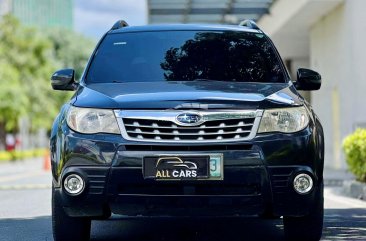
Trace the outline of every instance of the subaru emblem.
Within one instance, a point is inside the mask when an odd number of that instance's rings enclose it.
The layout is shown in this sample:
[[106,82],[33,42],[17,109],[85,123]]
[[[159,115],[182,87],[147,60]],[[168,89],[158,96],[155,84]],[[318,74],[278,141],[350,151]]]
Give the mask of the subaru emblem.
[[179,123],[185,125],[194,125],[200,123],[202,119],[202,116],[198,114],[192,113],[182,113],[177,116],[176,119],[178,122]]

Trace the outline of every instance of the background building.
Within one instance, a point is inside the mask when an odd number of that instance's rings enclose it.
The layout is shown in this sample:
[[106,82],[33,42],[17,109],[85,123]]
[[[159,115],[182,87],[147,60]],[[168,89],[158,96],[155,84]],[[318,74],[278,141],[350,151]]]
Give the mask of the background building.
[[21,22],[28,25],[32,25],[42,27],[61,27],[69,29],[73,29],[73,4],[72,0],[0,0],[0,15],[10,13],[17,17]]
[[226,23],[237,24],[244,19],[252,19],[257,20],[263,14],[268,12],[268,9],[272,2],[272,0],[148,0],[148,23],[188,23],[192,22],[195,23],[199,22],[204,23]]
[[366,77],[365,71],[366,41],[366,0],[276,0],[270,9],[270,15],[263,16],[258,23],[272,38],[294,75],[298,67],[309,67],[320,72],[323,78],[322,87],[319,91],[311,92],[311,103],[322,121],[325,133],[325,165],[329,168],[346,169],[346,164],[343,157],[342,146],[343,139],[357,128],[361,127],[366,128],[366,109],[365,105]]

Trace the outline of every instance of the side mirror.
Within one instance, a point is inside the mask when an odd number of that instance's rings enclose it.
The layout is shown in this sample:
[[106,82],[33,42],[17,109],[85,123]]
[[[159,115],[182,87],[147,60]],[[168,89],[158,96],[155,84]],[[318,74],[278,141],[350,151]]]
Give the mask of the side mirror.
[[51,80],[51,85],[54,90],[72,90],[70,91],[76,90],[77,86],[77,83],[75,83],[75,71],[72,69],[64,69],[57,71],[52,75]]
[[312,90],[316,90],[320,89],[321,85],[321,76],[319,73],[312,70],[303,68],[299,68],[297,72],[297,80],[295,83],[295,87],[299,90],[308,90],[308,91]]

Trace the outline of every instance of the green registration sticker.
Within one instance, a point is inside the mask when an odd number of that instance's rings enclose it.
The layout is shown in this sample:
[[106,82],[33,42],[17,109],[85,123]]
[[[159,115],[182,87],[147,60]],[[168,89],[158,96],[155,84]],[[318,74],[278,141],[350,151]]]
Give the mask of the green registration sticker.
[[223,177],[223,170],[222,155],[210,155],[210,179],[222,179]]

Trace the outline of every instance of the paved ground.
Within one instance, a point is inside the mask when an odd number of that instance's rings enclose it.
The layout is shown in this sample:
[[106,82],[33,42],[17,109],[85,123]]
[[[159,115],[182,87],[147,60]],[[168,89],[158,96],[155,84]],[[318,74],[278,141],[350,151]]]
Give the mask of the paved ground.
[[[202,241],[243,240],[265,240],[275,241],[283,240],[283,228],[280,220],[240,219],[191,219],[161,220],[155,219],[145,220],[123,219],[115,217],[107,221],[94,221],[92,228],[92,240],[116,241],[118,240],[143,241],[173,241],[187,240],[191,241],[198,240]],[[34,160],[20,163],[0,165],[0,241],[33,241],[52,240],[50,212],[50,173],[42,170],[42,162]],[[325,224],[323,240],[331,241],[340,240],[365,240],[366,234],[366,202],[339,196],[334,188],[325,188],[326,201]]]

